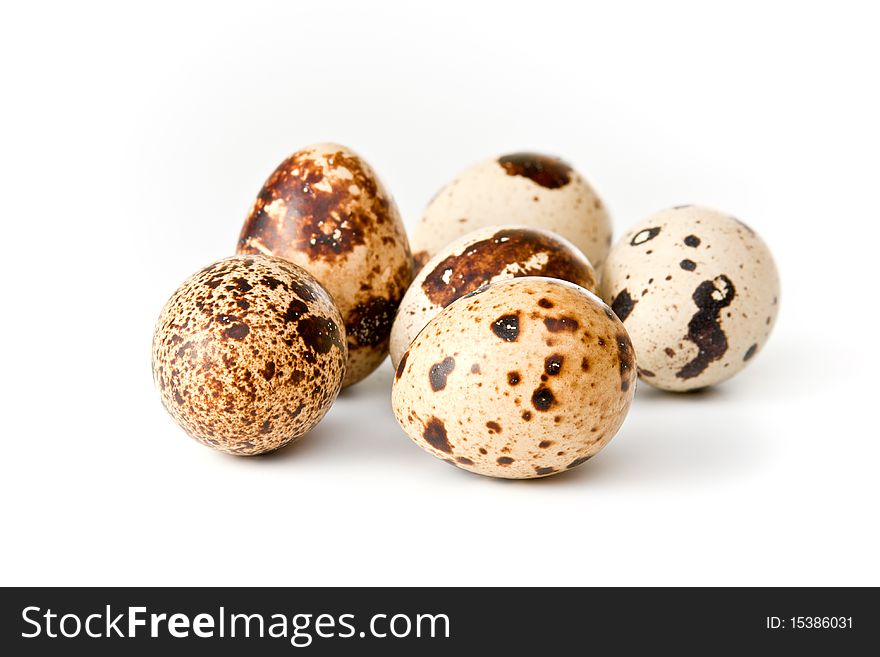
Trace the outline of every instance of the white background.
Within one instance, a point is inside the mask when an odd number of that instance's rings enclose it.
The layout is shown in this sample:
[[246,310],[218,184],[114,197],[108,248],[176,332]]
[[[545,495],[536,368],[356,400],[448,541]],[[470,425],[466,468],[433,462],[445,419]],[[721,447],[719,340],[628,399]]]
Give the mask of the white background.
[[[323,3],[144,3],[140,8],[84,3],[9,5],[0,20],[0,205],[4,254],[2,285],[2,584],[208,585],[482,584],[880,584],[877,513],[880,447],[876,425],[878,190],[880,44],[870,3],[480,3],[381,4],[336,1]],[[410,226],[437,189],[474,160],[517,149],[563,155],[591,180],[613,213],[616,235],[657,209],[681,203],[703,203],[734,213],[759,230],[776,255],[783,286],[779,322],[768,345],[740,377],[704,395],[676,396],[641,387],[624,428],[601,455],[572,473],[533,482],[495,481],[451,468],[416,448],[395,423],[390,407],[391,365],[342,395],[324,421],[302,443],[267,458],[238,458],[216,453],[187,438],[167,416],[151,383],[150,335],[160,308],[180,282],[204,264],[232,253],[242,220],[265,177],[294,149],[324,139],[348,144],[369,159],[393,192]]]

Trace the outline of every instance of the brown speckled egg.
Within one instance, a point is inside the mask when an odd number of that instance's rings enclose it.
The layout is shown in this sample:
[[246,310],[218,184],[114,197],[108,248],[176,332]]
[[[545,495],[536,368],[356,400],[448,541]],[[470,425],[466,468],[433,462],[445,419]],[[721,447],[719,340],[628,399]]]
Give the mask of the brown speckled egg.
[[610,441],[624,420],[635,390],[635,355],[623,325],[597,296],[574,284],[544,277],[521,277],[492,284],[456,300],[426,325],[399,361],[391,394],[395,417],[413,441],[433,455],[469,471],[490,476],[515,479],[542,477],[574,468],[592,457]]
[[559,158],[533,153],[514,153],[483,161],[466,170],[444,188],[432,199],[410,237],[416,268],[420,267],[447,244],[478,227],[517,224],[547,229],[564,237],[585,253],[594,267],[599,268],[604,261],[611,243],[611,222],[603,203],[588,182],[568,164]]
[[326,290],[305,270],[281,259],[258,255],[232,257],[215,262],[186,280],[164,306],[155,329],[152,347],[153,376],[165,408],[186,432],[204,444],[232,454],[253,455],[271,451],[300,438],[324,416],[341,389],[347,352],[340,314]]
[[348,359],[344,387],[356,383],[373,371],[387,355],[390,330],[399,303],[412,277],[411,258],[406,234],[395,202],[368,164],[354,152],[338,144],[319,144],[299,150],[279,165],[263,186],[243,227],[238,244],[238,253],[276,255],[301,266],[317,278],[332,295],[343,316],[348,344]]
[[602,295],[626,326],[638,355],[640,378],[653,386],[670,391],[686,391],[719,383],[741,371],[767,341],[778,313],[779,279],[772,255],[763,241],[751,228],[731,216],[700,206],[681,206],[656,213],[627,233],[613,248],[605,265],[602,284]]
[[421,329],[444,308],[461,296],[487,284],[516,277],[542,276],[567,280],[597,293],[597,276],[585,255],[565,239],[548,231],[520,226],[480,227],[447,245],[422,268],[405,295],[392,328],[390,347],[392,363],[396,368],[403,353]]

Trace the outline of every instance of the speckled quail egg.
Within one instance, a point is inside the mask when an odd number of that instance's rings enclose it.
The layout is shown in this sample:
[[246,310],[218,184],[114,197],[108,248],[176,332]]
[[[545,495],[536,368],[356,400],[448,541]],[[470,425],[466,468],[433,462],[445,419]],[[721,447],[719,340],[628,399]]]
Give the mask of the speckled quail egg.
[[483,161],[466,170],[439,192],[430,202],[411,236],[411,244],[417,269],[447,244],[478,227],[503,224],[518,224],[547,229],[564,237],[585,253],[594,267],[599,268],[604,261],[611,243],[611,223],[604,205],[588,182],[568,164],[559,158],[533,153],[514,153]]
[[571,469],[587,461],[609,442],[623,422],[635,391],[635,356],[624,326],[598,297],[576,284],[545,277],[521,277],[491,284],[454,301],[427,324],[402,356],[393,382],[392,403],[396,419],[414,442],[433,455],[466,470],[489,476],[518,479],[541,477]]
[[299,265],[315,276],[331,294],[343,315],[348,345],[348,358],[344,387],[358,382],[375,369],[387,356],[390,330],[399,303],[412,277],[411,257],[406,234],[395,202],[369,165],[349,148],[335,144],[317,144],[296,152],[279,165],[263,186],[243,226],[238,243],[238,253],[275,255]]
[[604,268],[601,294],[628,329],[638,356],[640,378],[659,389],[684,391],[717,384],[740,372],[767,341],[778,312],[779,279],[772,255],[762,239],[747,225],[724,213],[698,206],[680,206],[656,213],[630,231],[614,246]]
[[274,450],[303,436],[324,416],[341,389],[347,353],[341,315],[327,291],[304,269],[278,258],[257,255],[232,257],[215,262],[187,279],[167,302],[156,325],[152,345],[153,376],[164,405],[173,418],[191,436],[206,445],[234,454],[253,455]]
[[577,284],[593,292],[597,292],[597,276],[585,255],[564,238],[545,230],[520,226],[492,226],[477,229],[447,245],[423,267],[407,291],[400,305],[391,333],[390,349],[392,362],[396,368],[403,353],[421,329],[445,307],[461,296],[487,284],[516,277],[541,276],[563,279]]

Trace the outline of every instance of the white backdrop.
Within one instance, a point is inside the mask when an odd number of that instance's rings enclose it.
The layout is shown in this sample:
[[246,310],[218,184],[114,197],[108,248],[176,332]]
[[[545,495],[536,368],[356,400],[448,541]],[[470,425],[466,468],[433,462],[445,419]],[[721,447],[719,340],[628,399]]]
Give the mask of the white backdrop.
[[[0,181],[3,239],[3,343],[2,584],[327,584],[879,584],[877,511],[880,452],[871,385],[876,374],[878,203],[879,43],[870,3],[556,3],[381,3],[337,1],[325,3],[144,3],[140,5],[73,3],[6,7],[0,24]],[[533,482],[495,481],[451,468],[416,448],[396,425],[390,409],[391,364],[342,396],[325,419],[302,443],[269,457],[246,459],[217,454],[187,438],[164,412],[150,378],[149,353],[152,326],[163,303],[188,274],[233,251],[242,220],[265,177],[290,151],[324,139],[345,143],[365,155],[393,191],[409,226],[437,189],[472,162],[502,152],[533,149],[563,155],[591,180],[612,212],[616,235],[658,208],[696,202],[732,212],[756,228],[775,252],[783,284],[779,322],[767,346],[740,377],[704,395],[676,396],[641,387],[622,431],[598,457],[572,473]]]

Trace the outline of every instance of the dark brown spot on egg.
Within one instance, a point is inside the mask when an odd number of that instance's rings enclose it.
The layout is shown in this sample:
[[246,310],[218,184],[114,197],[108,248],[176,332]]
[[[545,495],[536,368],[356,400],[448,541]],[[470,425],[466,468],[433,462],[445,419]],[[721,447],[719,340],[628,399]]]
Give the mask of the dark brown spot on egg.
[[644,368],[638,368],[638,374],[643,377],[647,378],[651,378],[655,377],[655,373],[652,371],[648,370]]
[[452,453],[453,450],[447,439],[447,434],[444,423],[437,418],[432,416],[427,423],[423,432],[423,436],[427,443],[438,450],[447,453]]
[[695,248],[700,245],[701,241],[697,236],[693,235],[689,235],[684,238],[684,244],[689,247]]
[[303,282],[300,282],[295,276],[290,284],[290,288],[293,293],[301,299],[305,301],[315,301],[317,298],[311,286]]
[[651,228],[643,229],[634,235],[630,242],[631,246],[637,246],[645,243],[655,238],[660,233],[661,229],[660,227],[653,227]]
[[563,356],[559,354],[553,354],[544,359],[544,369],[547,375],[552,376],[558,375],[561,371],[564,360]]
[[297,323],[296,329],[306,347],[317,353],[326,354],[334,347],[342,349],[343,345],[339,328],[333,320],[319,316],[310,316],[300,319]]
[[284,318],[285,322],[289,323],[298,321],[301,317],[309,312],[308,307],[305,302],[299,299],[292,299],[290,302],[286,311],[285,310]]
[[244,339],[250,332],[250,328],[246,323],[241,322],[234,324],[223,331],[222,334],[224,337],[240,341]]
[[592,455],[588,456],[582,457],[576,459],[569,464],[568,463],[567,469],[571,469],[583,464],[591,458],[592,458]]
[[540,467],[536,466],[535,469],[536,474],[541,475],[548,475],[556,472],[555,468],[551,467]]
[[400,360],[397,368],[395,374],[396,379],[400,379],[404,372],[409,354],[408,349],[403,355]]
[[615,339],[618,352],[619,370],[621,381],[621,389],[624,391],[628,390],[633,372],[633,368],[635,364],[634,353],[629,337],[625,334],[618,334]]
[[571,167],[560,159],[534,153],[520,152],[499,157],[498,162],[508,175],[525,177],[543,187],[551,189],[556,189],[566,186],[570,181]]
[[514,459],[510,457],[503,456],[501,457],[500,457],[496,460],[497,464],[502,465],[508,465],[514,462]]
[[581,367],[582,371],[586,372],[589,371],[589,362],[587,358],[586,357],[582,357],[581,363]]
[[680,263],[681,268],[687,271],[694,271],[696,268],[696,263],[689,259],[683,259]]
[[573,332],[577,330],[579,326],[578,322],[573,317],[561,316],[559,317],[548,317],[544,319],[544,323],[547,330],[554,333],[559,332]]
[[554,304],[549,300],[545,298],[541,298],[538,302],[538,305],[543,308],[548,309],[553,308]]
[[447,357],[442,361],[431,366],[429,373],[429,379],[432,390],[436,392],[442,390],[446,387],[448,375],[455,369],[455,360],[451,357]]
[[695,344],[699,350],[697,356],[686,364],[676,373],[677,377],[684,379],[694,378],[699,375],[713,362],[722,358],[728,348],[727,337],[720,325],[720,311],[732,303],[736,293],[733,283],[727,276],[722,275],[712,280],[703,281],[696,289],[692,298],[698,310],[692,317],[688,324],[688,334],[684,337]]
[[631,313],[638,300],[633,299],[627,289],[624,289],[618,293],[612,301],[611,308],[621,322],[626,322],[625,321]]
[[553,441],[547,440],[543,440],[539,443],[538,447],[542,449],[546,449],[554,444]]
[[522,419],[526,421],[530,421],[532,417],[532,413],[527,410],[522,413]]
[[492,421],[488,421],[490,422],[486,422],[486,426],[490,431],[490,433],[501,433],[502,429],[499,423]]
[[270,288],[271,290],[275,290],[277,287],[282,286],[286,288],[286,284],[278,279],[271,276],[265,276],[260,279],[260,281],[263,285]]
[[357,346],[364,346],[375,347],[384,343],[388,338],[399,301],[392,301],[384,297],[372,297],[366,301],[359,303],[352,308],[348,315],[346,322],[346,333],[350,341]]
[[260,373],[266,381],[270,381],[274,377],[275,373],[276,366],[273,361],[268,361],[260,372]]
[[236,291],[240,293],[245,293],[251,290],[252,287],[245,278],[237,277],[232,280],[232,285],[226,287],[226,289],[230,291]]
[[515,315],[504,315],[495,320],[492,325],[492,332],[499,338],[508,342],[514,342],[518,339],[519,333],[519,317],[516,313]]
[[507,373],[507,380],[509,385],[514,386],[518,385],[520,383],[521,379],[519,372],[516,371],[512,371]]
[[477,363],[473,363],[470,369],[471,373],[475,374],[479,374],[481,373],[481,369],[479,364]]
[[743,358],[743,362],[750,360],[755,354],[757,352],[758,346],[757,344],[752,344],[748,349],[745,354]]
[[468,465],[473,465],[473,461],[466,457],[460,456],[455,459],[459,464]]
[[531,400],[533,405],[538,411],[545,412],[549,410],[555,403],[555,398],[551,390],[545,386],[541,385],[533,393]]
[[[586,261],[578,256],[566,245],[542,232],[524,228],[500,230],[490,237],[470,244],[463,253],[445,258],[427,275],[422,283],[422,289],[432,303],[445,307],[463,295],[478,289],[509,269],[510,265],[518,265],[513,277],[532,276],[543,276],[571,281],[586,287],[592,287],[595,282],[592,272]],[[543,259],[536,259],[535,255],[545,255]]]

